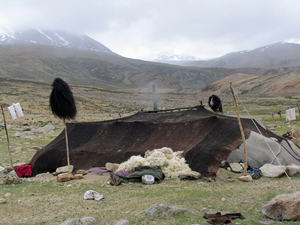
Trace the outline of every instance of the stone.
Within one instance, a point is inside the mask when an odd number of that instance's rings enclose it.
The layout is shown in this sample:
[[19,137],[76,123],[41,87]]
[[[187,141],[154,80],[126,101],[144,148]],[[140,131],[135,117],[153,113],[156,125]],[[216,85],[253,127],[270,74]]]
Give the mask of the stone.
[[29,149],[27,150],[30,151],[38,151],[42,149],[41,147],[37,146],[33,146]]
[[18,176],[14,170],[10,172],[9,175],[6,176],[4,180],[4,183],[7,184],[13,184],[22,183],[22,181]]
[[11,151],[12,153],[16,153],[21,152],[23,151],[22,147],[15,147],[17,148],[12,148]]
[[61,182],[68,181],[73,179],[73,175],[69,173],[61,173],[63,174],[59,174],[57,177],[57,182]]
[[115,172],[118,170],[120,164],[114,163],[109,163],[109,162],[105,164],[105,168],[110,171]]
[[261,172],[257,172],[251,175],[252,179],[256,180],[261,178],[262,176]]
[[14,134],[15,137],[19,137],[27,139],[34,139],[35,137],[34,133],[30,131],[26,131],[21,133],[19,132],[15,132],[15,136]]
[[289,165],[288,164],[287,169],[286,171],[289,176],[295,176],[300,175],[300,166],[294,165]]
[[54,125],[50,124],[45,125],[47,126],[41,127],[39,128],[34,131],[34,133],[43,133],[47,131],[54,130],[55,130],[55,129]]
[[169,206],[164,204],[155,204],[151,206],[151,207],[144,211],[144,214],[147,216],[170,216],[178,214],[184,214],[182,213],[187,212],[187,209],[178,208],[173,206]]
[[81,169],[77,170],[76,174],[79,174],[86,175],[90,173],[86,170]]
[[189,178],[195,179],[199,179],[201,175],[199,172],[193,171],[182,171],[178,173],[178,178],[183,179],[191,179]]
[[275,220],[269,219],[264,219],[266,220],[262,220],[258,222],[262,224],[267,224],[267,225],[272,223],[276,221]]
[[240,180],[246,182],[252,181],[252,179],[251,175],[247,175],[245,176],[241,176],[237,178]]
[[262,207],[262,213],[266,216],[272,219],[280,221],[287,220],[300,220],[300,193],[299,191],[291,194],[285,194],[279,195],[273,198],[272,200]]
[[12,194],[8,192],[4,194],[4,197],[9,198],[11,195]]
[[23,126],[22,129],[24,131],[31,131],[31,127],[29,126]]
[[118,225],[128,225],[129,223],[129,221],[124,219],[119,221],[115,224]]
[[2,204],[6,203],[6,200],[4,199],[0,199],[0,204]]
[[[58,167],[56,170],[56,174],[67,173],[71,173],[73,170],[73,165],[68,166]],[[69,170],[70,168],[70,172]]]
[[85,177],[81,174],[75,174],[74,177],[74,179],[83,179]]
[[280,177],[284,174],[286,170],[286,166],[274,165],[268,164],[266,164],[260,168],[261,171],[263,176],[276,178]]
[[243,166],[238,163],[231,163],[230,166],[233,172],[240,173],[245,169],[242,167]]
[[80,219],[79,218],[71,219],[67,220],[60,224],[61,225],[90,225],[97,224],[97,221],[92,217],[84,217]]

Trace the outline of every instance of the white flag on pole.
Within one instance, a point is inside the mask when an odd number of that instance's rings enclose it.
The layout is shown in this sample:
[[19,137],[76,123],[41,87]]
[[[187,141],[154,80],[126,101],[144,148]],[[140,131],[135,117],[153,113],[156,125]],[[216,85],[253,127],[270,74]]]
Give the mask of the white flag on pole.
[[24,117],[24,115],[22,109],[20,105],[20,103],[13,103],[13,105],[9,106],[8,109],[11,115],[13,120],[17,119],[17,117],[20,118]]

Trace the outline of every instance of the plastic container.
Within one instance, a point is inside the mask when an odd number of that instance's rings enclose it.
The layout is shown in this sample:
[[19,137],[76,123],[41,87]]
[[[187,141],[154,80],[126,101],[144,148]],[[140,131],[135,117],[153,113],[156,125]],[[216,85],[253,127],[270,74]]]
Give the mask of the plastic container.
[[148,184],[153,184],[155,181],[154,176],[150,175],[143,175],[142,178],[142,182],[145,184],[150,185]]

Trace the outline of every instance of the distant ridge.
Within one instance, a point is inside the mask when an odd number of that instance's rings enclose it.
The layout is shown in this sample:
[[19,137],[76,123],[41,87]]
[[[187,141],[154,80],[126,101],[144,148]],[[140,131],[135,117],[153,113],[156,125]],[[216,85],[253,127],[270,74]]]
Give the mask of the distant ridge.
[[[109,49],[100,43],[85,35],[79,35],[62,32],[39,30],[34,29],[16,32],[0,29],[0,77],[22,79],[45,81],[53,81],[54,78],[59,77],[63,79],[70,84],[93,86],[116,90],[136,88],[140,90],[149,90],[153,84],[157,84],[157,89],[177,93],[200,93],[205,86],[213,82],[234,74],[243,74],[263,76],[270,75],[269,78],[273,75],[280,74],[287,71],[292,71],[299,70],[300,67],[285,67],[265,68],[257,67],[231,68],[186,66],[172,65],[164,63],[152,62],[127,58],[114,53]],[[274,54],[281,55],[285,60],[292,59],[287,62],[297,62],[300,58],[299,57],[292,60],[295,55],[293,45],[287,44],[276,45],[279,50],[276,52],[273,45],[267,48],[263,48],[256,51],[264,54],[268,53],[269,57]],[[290,54],[281,50],[281,45],[286,47],[291,46]],[[180,61],[186,57],[172,58]],[[191,64],[203,61],[190,61]],[[231,57],[237,53],[225,55]],[[243,56],[245,53],[238,53]],[[273,59],[273,64],[277,61]]]
[[16,31],[16,32],[5,29],[0,29],[0,45],[7,45],[25,43],[32,43],[52,46],[57,47],[62,47],[73,48],[77,49],[94,51],[96,52],[110,54],[116,54],[102,44],[94,40],[86,35],[77,35],[62,31],[55,31],[34,29],[30,29],[22,31]]
[[251,50],[245,50],[237,52],[233,52],[220,57],[209,60],[183,61],[173,61],[173,64],[184,66],[201,67],[207,67],[230,68],[269,68],[296,67],[300,67],[300,44],[281,42],[272,44],[268,45]]

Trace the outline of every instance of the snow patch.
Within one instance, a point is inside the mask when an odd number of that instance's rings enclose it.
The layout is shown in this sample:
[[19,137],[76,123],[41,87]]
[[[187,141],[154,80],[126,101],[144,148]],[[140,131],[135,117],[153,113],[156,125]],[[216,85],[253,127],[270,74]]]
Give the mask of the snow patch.
[[60,40],[64,42],[63,45],[66,46],[70,44],[70,43],[58,34],[56,33],[53,34],[60,39]]
[[53,39],[40,30],[37,31],[39,32],[45,36],[50,40],[51,40]]

